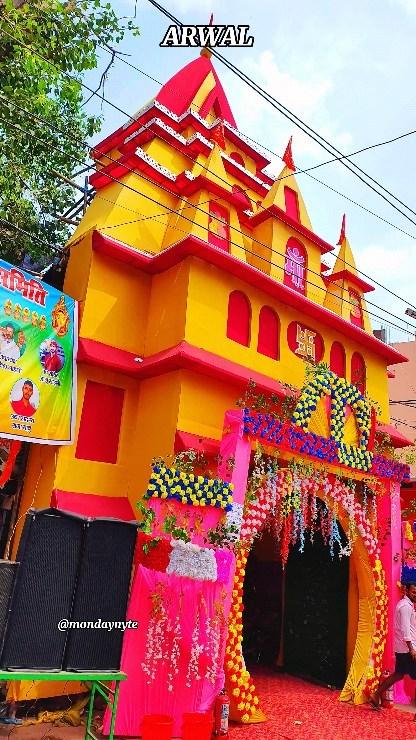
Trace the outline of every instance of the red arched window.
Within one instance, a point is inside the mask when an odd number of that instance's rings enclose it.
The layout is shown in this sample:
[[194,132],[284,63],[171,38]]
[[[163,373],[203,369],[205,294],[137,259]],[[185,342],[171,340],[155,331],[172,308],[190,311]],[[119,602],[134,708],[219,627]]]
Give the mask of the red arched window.
[[355,352],[352,356],[351,361],[351,383],[357,387],[360,392],[364,395],[366,388],[366,368],[365,363],[363,358],[360,353]]
[[233,195],[237,197],[239,204],[243,210],[252,210],[252,205],[250,200],[244,190],[237,185],[233,185],[232,188]]
[[354,291],[350,289],[349,291],[350,313],[350,319],[351,323],[362,328],[364,327],[363,318],[362,305],[360,296]]
[[346,377],[346,358],[345,351],[342,345],[338,342],[333,342],[330,353],[330,369],[340,377]]
[[229,251],[230,241],[229,212],[227,209],[215,202],[211,201],[209,204],[208,225],[208,239],[209,243],[226,251]]
[[288,241],[286,247],[284,270],[284,284],[293,289],[305,295],[306,294],[307,272],[307,255],[306,250],[301,243],[291,237]]
[[234,160],[237,163],[244,167],[245,167],[245,162],[241,154],[237,152],[234,151],[229,154],[230,158]]
[[274,310],[267,306],[262,306],[259,317],[259,327],[257,351],[262,354],[275,359],[279,359],[279,320],[277,315]]
[[290,188],[286,186],[284,187],[285,209],[287,214],[296,221],[300,221],[299,206],[298,200],[298,196],[297,192]]
[[229,297],[228,306],[227,329],[227,337],[234,341],[246,346],[250,345],[251,321],[251,306],[249,301],[245,294],[239,291],[233,291]]

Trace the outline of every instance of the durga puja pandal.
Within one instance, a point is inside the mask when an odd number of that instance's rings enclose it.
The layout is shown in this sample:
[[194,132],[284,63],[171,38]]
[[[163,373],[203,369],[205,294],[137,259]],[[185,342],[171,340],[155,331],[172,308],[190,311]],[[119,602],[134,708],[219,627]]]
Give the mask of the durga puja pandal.
[[[150,714],[171,717],[173,736],[182,736],[184,714],[211,712],[224,687],[230,699],[230,718],[242,724],[268,722],[249,667],[263,665],[339,688],[340,702],[364,703],[393,661],[392,617],[402,578],[411,577],[415,533],[410,516],[403,524],[405,546],[402,557],[401,488],[409,483],[409,468],[399,452],[413,443],[389,422],[388,369],[407,361],[405,356],[373,335],[365,297],[374,287],[358,275],[344,217],[332,271],[324,258],[336,248],[314,231],[296,176],[295,142],[287,144],[278,178],[266,173],[270,157],[240,131],[207,49],[201,55],[175,74],[132,120],[95,146],[96,171],[89,177],[96,194],[71,239],[63,293],[2,262],[1,270],[0,365],[3,392],[1,409],[3,521],[2,542],[7,557],[20,562],[20,571],[41,555],[27,541],[38,526],[45,543],[51,523],[62,530],[42,568],[50,573],[50,601],[69,567],[80,589],[89,568],[103,566],[87,599],[60,600],[62,616],[80,618],[109,619],[113,612],[99,601],[98,590],[124,605],[119,619],[136,620],[140,627],[116,634],[117,645],[97,653],[93,667],[123,670],[115,732],[124,737],[141,735]],[[9,681],[9,702],[67,694],[62,682]],[[56,670],[70,670],[79,665],[71,633],[57,649]],[[92,550],[90,560],[64,556],[66,538]],[[11,638],[6,637],[1,666],[13,665]],[[124,526],[134,520],[134,536],[110,527],[113,520]],[[396,695],[409,702],[407,685],[397,684]],[[125,578],[111,576],[123,560]],[[110,712],[106,712],[103,732],[110,733]],[[114,647],[115,665],[105,663]],[[44,638],[55,648],[56,635]],[[82,683],[70,691],[86,691]]]

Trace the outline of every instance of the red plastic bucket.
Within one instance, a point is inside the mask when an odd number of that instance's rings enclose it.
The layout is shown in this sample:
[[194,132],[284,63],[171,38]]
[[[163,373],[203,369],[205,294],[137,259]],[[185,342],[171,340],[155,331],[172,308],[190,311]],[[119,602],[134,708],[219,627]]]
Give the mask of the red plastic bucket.
[[143,720],[141,732],[142,732],[142,740],[171,740],[173,728],[173,721],[172,717],[165,715],[158,715],[146,715]]
[[183,721],[182,740],[211,740],[214,726],[214,721],[211,713],[185,713],[183,716]]

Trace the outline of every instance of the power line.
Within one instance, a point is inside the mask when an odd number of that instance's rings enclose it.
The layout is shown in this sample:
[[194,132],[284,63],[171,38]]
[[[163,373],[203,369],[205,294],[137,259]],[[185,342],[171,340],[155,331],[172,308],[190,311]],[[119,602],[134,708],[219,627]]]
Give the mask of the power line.
[[[135,189],[118,179],[107,173],[105,173],[107,177],[117,183],[131,191],[136,193],[167,210],[176,214],[176,210],[164,205],[157,200]],[[62,134],[68,139],[79,142],[85,146],[89,145],[76,137],[70,137],[60,129],[52,126],[49,122],[19,106],[13,106],[25,111],[29,115],[34,118],[43,121],[51,130]],[[408,322],[406,322],[406,328],[398,326],[384,317],[382,317],[367,309],[367,313],[378,320],[389,324],[395,328],[408,333]],[[230,240],[230,244],[274,266],[279,267],[279,265],[236,243]],[[177,195],[181,200],[188,204],[188,206],[203,213],[204,215],[209,216],[209,212],[197,206],[181,196]],[[305,281],[315,288],[322,290],[328,295],[335,297],[339,300],[339,296],[326,289],[322,286],[316,284],[309,280]],[[405,321],[400,317],[377,305],[367,300],[368,305],[373,305],[378,309],[400,321]],[[284,257],[284,253],[272,249],[266,244],[258,240],[253,237],[253,241],[273,252]],[[10,124],[27,135],[33,137],[32,133],[21,127],[16,124]],[[137,174],[135,170],[122,163],[118,163],[128,172],[132,172]],[[68,155],[73,159],[81,164],[86,164],[83,160],[73,155]],[[321,278],[321,274],[309,268],[309,273],[313,274]],[[193,224],[194,222],[189,218],[181,214],[181,218]],[[172,195],[171,191],[159,184],[159,188]],[[146,177],[140,172],[140,176],[146,181],[153,183],[153,181]],[[340,302],[350,305],[355,305],[346,299]],[[244,234],[241,230],[231,227],[236,232],[244,236]],[[209,231],[208,227],[198,225],[201,229]],[[98,172],[102,172],[95,166],[91,167]],[[105,156],[115,162],[118,162],[107,155]],[[45,143],[55,143],[53,139]],[[182,231],[179,227],[175,226],[177,231]],[[103,153],[96,150],[99,155]],[[416,327],[410,325],[415,331]],[[216,221],[220,220],[214,217]]]
[[[416,134],[416,129],[398,135],[389,139],[366,146],[344,155],[337,156],[307,168],[297,169],[295,175],[306,174],[313,170],[317,169],[332,163],[347,159],[370,150],[390,144],[412,135]],[[103,44],[98,44],[99,48],[111,55],[114,51],[115,58],[122,63],[128,66],[136,71],[140,74],[150,79],[162,87],[164,83],[154,77],[127,60],[116,50],[108,48]],[[263,144],[257,141],[245,132],[241,132],[248,139],[276,157],[276,153]],[[274,178],[278,181],[292,176],[290,175],[284,175],[286,176]],[[101,37],[94,31],[94,35],[101,41]],[[416,212],[409,208],[413,212],[416,216]],[[357,205],[361,204],[353,202]],[[370,211],[373,215],[377,215]]]
[[[341,152],[311,127],[302,120],[265,90],[215,49],[210,49],[213,56],[221,61],[224,65],[264,99],[301,130],[330,154],[335,153],[342,156],[339,160],[344,166],[366,185],[376,193],[408,220],[416,226],[416,222],[400,209],[385,196],[373,187],[364,177],[369,179],[412,213],[416,216],[416,212],[383,186],[375,179],[369,175],[361,168],[353,162],[347,164]],[[154,7],[167,17],[174,21],[178,25],[182,26],[183,24],[165,8],[160,4],[154,0],[148,0]]]
[[[73,76],[68,73],[64,72],[56,65],[52,62],[41,55],[32,47],[25,44],[21,41],[12,35],[7,33],[6,31],[3,31],[6,35],[13,39],[23,47],[27,49],[45,61],[53,66],[64,75],[73,80],[83,87],[120,112],[127,117],[131,121],[138,120],[133,116],[132,116],[114,104],[99,93],[93,90]],[[408,305],[413,305],[408,301],[407,301],[397,294],[387,288],[380,283],[374,280],[373,282],[379,286],[385,289],[397,298],[402,301]],[[312,175],[308,175],[319,182],[323,185],[327,187],[340,195],[343,195],[330,186],[313,177]],[[396,228],[406,234],[412,238],[416,238],[401,229],[386,221],[388,223],[395,228]],[[361,271],[361,273],[367,277],[372,278]],[[102,155],[107,157],[107,159],[112,159],[107,155]],[[378,217],[380,218],[385,221],[382,217]],[[372,210],[368,212],[373,213]],[[356,202],[349,199],[354,203]],[[152,3],[152,0],[148,1]],[[400,319],[401,321],[400,317],[395,317]],[[416,226],[416,222],[411,222],[415,223]],[[366,302],[370,303],[369,301]]]
[[414,429],[416,429],[416,426],[410,424],[399,419],[392,417],[390,417],[391,419],[392,420],[407,427]]
[[24,234],[32,239],[34,239],[50,249],[62,255],[64,251],[50,244],[42,239],[20,227],[18,225],[8,221],[0,217],[0,222],[14,229],[19,232]]
[[[6,103],[47,125],[52,131],[56,131],[64,136],[68,139],[72,138],[71,139],[79,144],[82,144],[83,146],[91,148],[91,144],[89,142],[83,141],[74,137],[69,137],[68,134],[61,129],[52,126],[52,124],[45,119],[33,113],[27,109],[23,107],[18,105],[12,101],[10,101],[4,96],[0,94],[0,98],[6,101]],[[407,305],[412,307],[412,304],[404,299],[400,296],[381,284],[374,280],[370,276],[366,276],[375,283],[394,296],[402,301]],[[368,305],[372,305],[376,308],[383,311],[384,313],[388,314],[401,321],[405,321],[402,318],[377,305],[377,304],[367,299]],[[116,162],[119,161],[111,157],[111,156],[100,151],[95,147],[95,150],[99,155],[104,156],[112,162]],[[262,246],[265,246],[272,251],[272,252],[281,256],[285,255],[281,252],[271,248],[259,241],[254,239],[258,243]],[[135,172],[130,168],[126,164],[122,164],[124,169],[129,172]],[[196,207],[199,210],[205,214],[203,215],[208,215],[208,212],[203,209]],[[242,234],[244,233],[242,231],[232,227],[235,232]],[[308,270],[311,272],[321,277],[320,273],[312,270]],[[168,144],[169,142],[162,136],[159,137]],[[98,171],[96,167],[90,164],[90,168]],[[167,192],[171,192],[167,188],[163,188],[163,186],[159,186]],[[195,162],[189,154],[185,155],[194,162]],[[152,181],[142,175],[143,179],[152,182]],[[117,180],[117,178],[112,178],[119,182],[120,184],[125,185],[122,182]],[[136,211],[131,212],[139,213],[140,217],[144,215]],[[151,217],[143,217],[146,218],[156,218],[156,215]],[[404,329],[402,330],[408,333],[408,328]],[[76,160],[84,164],[86,163],[81,160]],[[380,320],[383,320],[374,314],[373,315]],[[22,129],[23,133],[30,133]],[[183,198],[182,200],[189,203],[190,202]],[[207,203],[211,201],[205,201],[202,203]],[[223,181],[227,184],[229,184],[228,181]],[[210,198],[210,200],[215,200],[215,198]],[[189,207],[194,207],[192,203]],[[405,322],[407,327],[409,322]],[[108,228],[114,228],[116,225],[113,226]],[[219,179],[224,180],[220,176]],[[159,205],[163,207],[163,203]],[[413,325],[409,325],[414,329]],[[263,206],[263,210],[266,210]],[[361,274],[366,274],[361,272]],[[100,172],[103,170],[99,170]],[[349,303],[348,301],[345,302]]]

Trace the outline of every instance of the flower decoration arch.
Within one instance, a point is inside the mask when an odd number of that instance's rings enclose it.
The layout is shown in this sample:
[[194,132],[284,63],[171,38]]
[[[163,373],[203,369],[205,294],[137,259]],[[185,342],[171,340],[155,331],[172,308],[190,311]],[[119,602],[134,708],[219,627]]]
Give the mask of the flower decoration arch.
[[[383,654],[387,631],[387,590],[377,539],[361,505],[355,500],[354,495],[346,483],[332,475],[322,473],[313,478],[304,478],[300,483],[304,493],[321,498],[329,508],[336,512],[345,531],[352,525],[355,531],[354,544],[350,556],[355,559],[361,614],[360,628],[357,633],[353,660],[340,699],[361,704],[370,692],[374,691],[381,675]],[[245,665],[243,654],[243,591],[246,566],[250,550],[256,537],[260,535],[275,511],[293,491],[295,477],[286,470],[279,470],[273,482],[268,482],[258,491],[256,499],[250,503],[243,519],[241,531],[241,546],[237,558],[225,660],[225,673],[231,699],[231,715],[233,719],[245,723],[261,722],[265,720],[253,680]]]
[[[292,422],[306,432],[308,431],[313,412],[317,409],[318,403],[323,396],[330,396],[330,436],[334,441],[337,447],[339,461],[345,465],[367,471],[371,469],[372,461],[372,454],[369,449],[372,427],[375,421],[370,404],[356,386],[350,383],[344,377],[339,377],[333,372],[329,370],[318,374],[303,389],[300,397],[292,416]],[[346,410],[349,406],[354,415],[358,431],[358,440],[356,445],[345,440],[344,433],[346,422]]]

